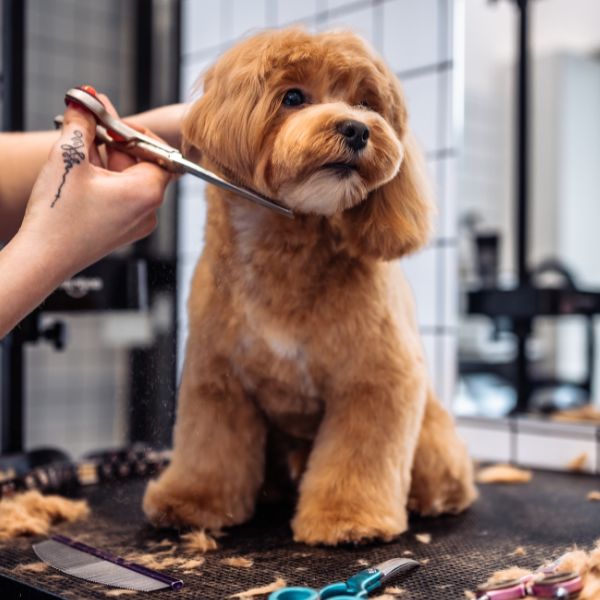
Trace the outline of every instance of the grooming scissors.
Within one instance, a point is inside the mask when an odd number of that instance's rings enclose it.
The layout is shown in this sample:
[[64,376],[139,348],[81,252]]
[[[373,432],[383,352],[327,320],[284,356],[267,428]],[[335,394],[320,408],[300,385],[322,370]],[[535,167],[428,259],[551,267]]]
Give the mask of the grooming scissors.
[[386,581],[397,575],[408,572],[420,566],[418,562],[410,559],[400,558],[395,558],[361,571],[344,582],[337,582],[326,586],[318,590],[306,587],[286,587],[274,592],[269,596],[269,600],[348,600],[349,598],[366,599],[369,593],[378,588]]
[[[85,85],[78,88],[69,89],[65,96],[66,104],[72,102],[91,113],[97,121],[96,134],[96,139],[110,147],[135,157],[155,163],[172,173],[181,174],[189,173],[226,190],[243,197],[255,203],[273,210],[289,218],[294,218],[293,211],[275,201],[227,181],[219,176],[187,159],[176,149],[163,142],[139,132],[111,115],[97,96],[93,87]],[[57,116],[54,121],[57,126],[62,126],[62,116]]]
[[480,586],[477,591],[477,600],[516,600],[532,596],[538,598],[551,598],[557,600],[565,600],[576,597],[583,588],[583,582],[579,574],[575,572],[557,572],[556,569],[560,564],[562,557],[549,565],[523,577],[502,581],[489,585]]

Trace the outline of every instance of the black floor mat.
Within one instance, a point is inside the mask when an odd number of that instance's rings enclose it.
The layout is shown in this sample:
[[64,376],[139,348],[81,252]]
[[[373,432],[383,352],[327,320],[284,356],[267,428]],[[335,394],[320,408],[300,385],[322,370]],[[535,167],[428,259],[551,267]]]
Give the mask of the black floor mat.
[[[193,574],[183,575],[173,568],[170,572],[181,576],[185,583],[183,590],[154,592],[150,595],[154,600],[222,599],[249,588],[269,583],[281,576],[290,584],[320,587],[337,580],[343,580],[361,569],[362,560],[374,564],[410,551],[424,565],[405,580],[391,583],[407,589],[411,600],[463,599],[465,589],[473,589],[493,571],[511,565],[533,567],[576,544],[587,547],[600,536],[600,503],[587,501],[586,495],[591,489],[600,489],[600,478],[580,475],[536,472],[531,484],[508,486],[481,486],[481,497],[471,510],[461,516],[430,519],[412,518],[410,531],[393,543],[334,549],[305,547],[292,542],[289,526],[290,509],[263,507],[251,523],[231,530],[220,542],[220,550],[206,554],[206,562]],[[81,536],[87,543],[121,554],[147,550],[148,542],[177,537],[175,532],[156,531],[145,523],[139,506],[145,482],[132,481],[85,490],[94,515],[85,522],[56,528],[62,533],[76,537]],[[23,572],[18,566],[38,561],[31,548],[32,539],[21,539],[0,545],[0,599],[21,598],[106,599],[109,588],[71,578],[51,569],[39,574]],[[225,566],[220,560],[230,556],[244,556],[255,561],[251,569]],[[417,533],[431,533],[431,542],[425,545],[414,538]],[[519,545],[526,549],[526,556],[509,556]],[[123,597],[142,598],[143,594]]]

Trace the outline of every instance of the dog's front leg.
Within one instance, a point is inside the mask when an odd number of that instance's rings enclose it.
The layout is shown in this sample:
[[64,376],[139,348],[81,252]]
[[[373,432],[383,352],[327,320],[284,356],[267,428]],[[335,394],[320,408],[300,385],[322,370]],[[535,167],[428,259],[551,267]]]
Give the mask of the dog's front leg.
[[170,465],[158,480],[149,483],[143,503],[145,513],[155,525],[190,525],[215,529],[244,522],[252,515],[257,494],[264,477],[265,423],[253,402],[245,393],[226,361],[206,360],[207,351],[195,352],[188,349],[180,393],[173,456]]
[[371,378],[379,376],[379,380],[366,382],[350,381],[326,399],[326,413],[309,460],[308,468],[301,483],[298,509],[292,524],[295,540],[310,544],[326,544],[331,545],[375,539],[390,540],[407,529],[407,499],[410,486],[410,474],[424,408],[426,385],[422,367],[416,366],[414,370],[392,368],[371,370]]
[[413,466],[409,508],[423,515],[433,516],[445,513],[458,513],[466,509],[477,497],[477,491],[474,484],[473,465],[465,445],[459,438],[452,418],[430,389],[427,396],[426,408]]

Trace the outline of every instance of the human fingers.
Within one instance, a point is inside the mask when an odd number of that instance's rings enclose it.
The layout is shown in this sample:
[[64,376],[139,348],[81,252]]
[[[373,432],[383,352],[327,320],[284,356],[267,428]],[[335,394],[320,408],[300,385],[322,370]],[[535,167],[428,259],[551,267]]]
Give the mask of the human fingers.
[[[106,168],[111,171],[120,172],[133,165],[136,163],[136,159],[107,145],[106,150]],[[102,103],[109,114],[115,118],[119,118],[118,112],[107,95],[101,93],[97,93],[97,97]]]
[[70,101],[65,111],[63,117],[63,123],[61,136],[58,142],[59,146],[70,146],[76,149],[79,153],[88,154],[94,142],[96,134],[96,122],[94,117],[86,110]]
[[[134,129],[147,136],[165,144],[168,146],[169,144],[164,140],[148,128],[137,123],[129,120],[123,120],[126,124]],[[177,180],[181,175],[181,173],[170,173],[171,180]]]
[[94,148],[95,128],[95,119],[82,109],[78,109],[73,105],[69,105],[64,114],[63,126],[60,137],[53,146],[49,155],[49,159],[41,173],[38,182],[47,181],[46,176],[56,177],[58,173],[62,173],[62,177],[54,194],[51,206],[55,205],[60,198],[67,180],[72,178],[71,172],[81,174],[89,168],[90,150]]
[[[136,164],[136,159],[125,153],[109,147],[107,149],[107,168],[112,171],[121,172]],[[144,126],[131,121],[126,120],[125,123],[130,127],[143,134],[158,140],[164,141],[155,134]],[[114,106],[110,100],[105,94],[99,93],[98,97],[102,102],[109,113],[118,119],[118,114]]]
[[100,167],[104,167],[104,163],[100,155],[99,150],[96,144],[92,144],[89,151],[90,164]]
[[146,237],[152,233],[156,228],[158,224],[158,219],[157,212],[154,210],[143,215],[121,239],[118,246],[124,246],[130,244]]
[[122,172],[136,164],[136,159],[128,154],[107,146],[107,161],[106,165],[108,170],[118,172]]
[[119,118],[118,112],[112,103],[108,96],[102,93],[97,93],[97,97],[102,103],[109,114],[114,117]]
[[[109,148],[107,167],[111,170],[121,172],[135,164],[137,161],[132,157],[113,148]],[[126,124],[137,131],[162,142],[154,133],[143,127],[131,122],[126,122]]]
[[149,235],[157,228],[158,222],[158,217],[156,211],[153,211],[146,216],[146,217],[142,219],[137,229],[136,234],[137,239],[141,239]]
[[[155,139],[163,141],[163,140],[146,127],[134,121],[128,119],[124,119],[123,122],[132,128],[139,132],[154,138]],[[120,118],[118,113],[108,96],[102,93],[97,93],[97,97],[102,103],[109,114],[114,117],[118,119]]]
[[122,193],[124,192],[132,201],[137,203],[142,212],[150,210],[154,210],[162,204],[166,187],[171,179],[171,174],[154,164],[147,162],[139,162],[113,178],[113,185],[118,186]]
[[[114,148],[107,147],[107,168],[112,171],[121,172],[137,163],[135,158]],[[108,97],[104,94],[101,93],[97,95],[109,113],[118,119],[118,114],[114,106]],[[126,122],[127,125],[140,132],[155,138],[157,137],[145,128],[130,122]]]
[[88,150],[87,155],[90,163],[97,166],[102,166],[102,161],[95,143],[94,143],[96,132],[96,122],[94,117],[86,110],[73,103],[69,103],[64,114],[63,122],[62,135],[59,144],[61,148],[64,160],[67,160],[67,153],[70,152],[70,157],[85,160],[85,158],[78,157],[74,150],[70,149],[69,147],[79,150],[82,154],[86,154],[85,147]]

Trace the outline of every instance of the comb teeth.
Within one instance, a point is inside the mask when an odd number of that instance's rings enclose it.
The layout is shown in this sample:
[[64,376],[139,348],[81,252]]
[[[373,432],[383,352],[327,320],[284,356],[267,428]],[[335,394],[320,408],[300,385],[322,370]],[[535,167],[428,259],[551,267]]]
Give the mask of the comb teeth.
[[33,550],[40,559],[54,568],[66,574],[93,582],[138,591],[152,591],[169,588],[169,584],[159,581],[147,576],[53,540],[47,540],[33,545]]

